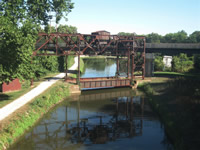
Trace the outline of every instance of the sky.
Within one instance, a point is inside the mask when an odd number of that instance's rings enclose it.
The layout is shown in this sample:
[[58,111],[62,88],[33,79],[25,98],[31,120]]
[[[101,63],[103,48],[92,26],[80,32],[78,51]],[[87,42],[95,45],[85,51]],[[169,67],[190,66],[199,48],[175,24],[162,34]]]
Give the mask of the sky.
[[78,33],[89,34],[95,31],[101,30],[105,30],[111,32],[111,34],[116,34],[120,32],[126,32],[140,34],[158,33],[159,34],[164,35],[168,33],[174,33],[183,30],[190,34],[195,31],[200,31],[200,0],[72,0],[74,3],[74,9],[68,15],[68,21],[61,20],[60,24],[65,24],[75,26],[78,28]]

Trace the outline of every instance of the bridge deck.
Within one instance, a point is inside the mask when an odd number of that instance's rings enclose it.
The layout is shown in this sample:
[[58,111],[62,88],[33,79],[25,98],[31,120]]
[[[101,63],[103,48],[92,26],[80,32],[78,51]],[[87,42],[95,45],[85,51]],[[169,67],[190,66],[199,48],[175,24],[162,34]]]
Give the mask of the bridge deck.
[[[107,77],[102,77],[98,78],[80,78],[80,89],[84,89],[88,88],[86,89],[95,88],[101,88],[118,87],[130,87],[131,85],[131,79],[123,78]],[[71,79],[69,78],[65,81],[70,82],[76,83],[76,79]]]

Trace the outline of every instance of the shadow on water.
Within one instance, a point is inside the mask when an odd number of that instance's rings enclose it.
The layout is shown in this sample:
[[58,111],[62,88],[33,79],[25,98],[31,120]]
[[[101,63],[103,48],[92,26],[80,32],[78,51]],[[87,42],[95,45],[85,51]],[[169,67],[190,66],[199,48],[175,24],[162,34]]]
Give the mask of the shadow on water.
[[112,89],[108,90],[103,90],[83,92],[79,97],[75,96],[76,98],[71,97],[72,100],[78,99],[77,101],[73,101],[68,105],[64,102],[47,115],[11,149],[18,149],[22,150],[27,148],[32,149],[70,149],[91,150],[95,149],[99,150],[101,149],[110,150],[115,149],[120,150],[124,148],[128,149],[173,149],[166,137],[162,125],[149,106],[143,96],[135,96],[135,92],[127,88],[122,88],[116,90]]

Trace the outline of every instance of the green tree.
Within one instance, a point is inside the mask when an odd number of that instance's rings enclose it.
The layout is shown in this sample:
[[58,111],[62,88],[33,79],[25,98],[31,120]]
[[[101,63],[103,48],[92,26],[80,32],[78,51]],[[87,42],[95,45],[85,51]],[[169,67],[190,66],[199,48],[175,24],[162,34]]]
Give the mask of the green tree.
[[34,71],[35,75],[33,75],[37,78],[38,78],[45,75],[49,72],[56,72],[58,71],[58,67],[59,65],[57,56],[35,56],[34,58],[33,56]]
[[162,40],[162,36],[156,33],[151,33],[152,34],[148,34],[146,37],[146,42],[149,43],[160,43]]
[[119,32],[118,35],[121,36],[135,36],[137,34],[135,33],[129,33],[123,32]]
[[196,31],[192,33],[189,37],[189,38],[188,42],[193,43],[200,43],[200,31]]
[[200,72],[200,55],[198,54],[199,55],[194,55],[194,69],[198,72]]
[[77,28],[73,26],[63,25],[59,25],[58,29],[57,29],[59,33],[64,33],[73,34],[77,33]]
[[154,71],[163,71],[164,66],[163,57],[161,56],[156,56],[154,60]]
[[32,20],[32,23],[35,23],[47,25],[51,17],[49,14],[50,12],[55,13],[56,13],[56,23],[57,23],[63,18],[67,19],[66,17],[73,7],[73,2],[72,4],[71,0],[2,0],[0,4],[1,12],[2,16],[9,16],[13,23],[20,23],[27,19]]
[[0,32],[2,38],[0,39],[0,43],[5,43],[0,46],[0,60],[1,70],[0,74],[1,74],[0,78],[0,82],[6,81],[7,82],[15,78],[25,79],[29,78],[33,76],[31,64],[32,49],[35,47],[34,43],[36,39],[37,33],[34,25],[31,24],[31,22],[27,21],[19,28],[13,24],[12,25],[12,21],[9,18],[5,17],[0,17],[0,21],[2,22],[1,31]]
[[56,13],[56,22],[58,23],[61,18],[66,18],[67,14],[70,12],[73,7],[73,3],[71,3],[71,0],[2,0],[0,3],[0,45],[0,82],[8,82],[14,78],[27,79],[31,79],[34,75],[33,70],[34,66],[33,62],[31,66],[31,59],[32,53],[35,47],[35,43],[37,38],[37,33],[40,28],[38,27],[42,24],[47,25],[50,19],[49,15],[50,11]]
[[178,56],[174,56],[172,60],[172,71],[177,72],[188,72],[189,70],[193,68],[193,57],[189,57],[185,54],[182,53]]
[[180,31],[176,33],[170,33],[166,34],[163,38],[163,42],[166,43],[183,43],[187,42],[188,38],[187,33],[183,30]]

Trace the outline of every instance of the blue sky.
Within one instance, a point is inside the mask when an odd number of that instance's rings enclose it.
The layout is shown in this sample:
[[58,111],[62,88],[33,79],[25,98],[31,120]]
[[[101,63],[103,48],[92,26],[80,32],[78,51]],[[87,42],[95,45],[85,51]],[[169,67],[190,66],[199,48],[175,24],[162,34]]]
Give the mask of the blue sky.
[[200,0],[71,0],[75,3],[75,7],[72,11],[68,16],[68,20],[66,23],[63,19],[60,24],[65,24],[75,26],[78,28],[78,33],[90,33],[94,31],[101,30],[106,30],[111,32],[111,34],[116,34],[119,32],[127,32],[140,34],[157,33],[164,35],[167,33],[173,33],[181,30],[185,30],[189,34],[197,30],[200,30]]

